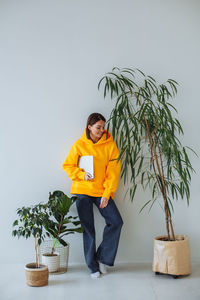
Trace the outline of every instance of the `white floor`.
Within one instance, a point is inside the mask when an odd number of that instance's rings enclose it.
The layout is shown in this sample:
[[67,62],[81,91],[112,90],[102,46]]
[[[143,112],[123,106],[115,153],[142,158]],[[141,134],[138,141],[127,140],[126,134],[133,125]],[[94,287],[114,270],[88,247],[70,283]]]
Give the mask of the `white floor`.
[[26,299],[31,300],[77,300],[90,300],[95,299],[108,300],[149,300],[153,299],[172,300],[200,300],[200,264],[193,264],[192,269],[192,275],[176,279],[167,275],[155,275],[151,270],[151,264],[117,264],[116,266],[109,268],[109,273],[98,279],[90,278],[88,270],[85,266],[70,266],[67,273],[60,275],[50,275],[49,280],[49,285],[45,287],[28,287],[25,282],[24,265],[1,265],[0,274],[0,300]]

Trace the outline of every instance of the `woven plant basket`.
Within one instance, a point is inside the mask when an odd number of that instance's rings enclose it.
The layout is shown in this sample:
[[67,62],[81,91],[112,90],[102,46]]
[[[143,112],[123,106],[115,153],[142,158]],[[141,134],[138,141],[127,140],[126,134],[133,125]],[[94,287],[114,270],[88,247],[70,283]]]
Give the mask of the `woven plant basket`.
[[48,268],[50,273],[54,272],[58,272],[58,271],[60,267],[60,254],[56,252],[54,252],[54,255],[50,255],[49,253],[43,253],[42,256],[42,264],[46,265]]
[[[54,275],[66,273],[68,269],[69,248],[69,242],[67,246],[65,246],[61,245],[61,244],[55,247],[55,251],[60,254],[60,267],[57,272],[52,272],[49,274],[56,274]],[[40,261],[42,261],[42,254],[47,253],[51,253],[52,246],[53,244],[53,240],[46,240],[42,242],[42,243],[39,247],[39,253]]]
[[40,268],[36,268],[36,263],[30,263],[25,266],[26,279],[27,285],[32,286],[38,287],[48,285],[48,280],[49,274],[48,267],[44,265],[40,264]]

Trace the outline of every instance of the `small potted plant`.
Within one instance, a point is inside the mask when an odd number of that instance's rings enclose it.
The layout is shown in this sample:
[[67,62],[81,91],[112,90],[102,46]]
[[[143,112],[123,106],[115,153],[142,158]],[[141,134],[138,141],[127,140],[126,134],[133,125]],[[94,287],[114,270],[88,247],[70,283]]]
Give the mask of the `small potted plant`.
[[71,207],[78,198],[75,196],[69,197],[61,191],[57,190],[52,193],[53,194],[49,193],[49,200],[47,204],[48,210],[48,215],[45,215],[43,221],[43,225],[46,231],[46,236],[53,238],[53,244],[50,252],[42,254],[42,262],[48,266],[50,272],[58,272],[60,265],[60,257],[58,252],[56,252],[56,245],[59,244],[69,248],[69,245],[63,238],[69,234],[73,234],[76,232],[83,233],[83,227],[78,225],[82,223],[77,220],[78,216],[73,217],[73,216],[68,215]]
[[172,219],[173,205],[173,200],[182,199],[186,199],[189,205],[191,174],[194,170],[191,164],[188,154],[188,149],[193,151],[196,154],[190,147],[184,147],[178,137],[183,133],[183,129],[175,114],[177,111],[170,101],[176,94],[178,83],[172,79],[168,79],[164,84],[158,84],[152,76],[146,76],[143,72],[138,69],[123,68],[125,69],[113,68],[112,72],[107,73],[99,82],[98,88],[103,84],[104,92],[104,98],[108,94],[115,99],[115,103],[109,119],[108,126],[112,125],[112,133],[115,140],[120,149],[120,157],[122,161],[122,175],[124,182],[129,184],[130,199],[133,200],[138,184],[141,183],[144,189],[149,187],[152,195],[150,200],[145,203],[141,210],[145,207],[149,207],[149,211],[158,200],[162,199],[167,235],[155,237],[154,242],[154,251],[153,270],[157,273],[164,273],[173,275],[176,279],[178,275],[186,275],[191,273],[189,238],[185,235],[175,235]]
[[44,239],[45,235],[43,228],[43,222],[44,216],[47,216],[46,212],[47,206],[42,204],[38,204],[34,206],[18,208],[17,213],[18,219],[15,220],[13,224],[13,229],[12,233],[14,237],[19,237],[17,238],[23,237],[27,239],[34,236],[35,243],[36,262],[32,263],[28,263],[25,267],[26,277],[26,281],[29,286],[44,286],[48,284],[48,280],[49,274],[48,268],[46,265],[40,264],[39,259],[39,254],[38,247]]

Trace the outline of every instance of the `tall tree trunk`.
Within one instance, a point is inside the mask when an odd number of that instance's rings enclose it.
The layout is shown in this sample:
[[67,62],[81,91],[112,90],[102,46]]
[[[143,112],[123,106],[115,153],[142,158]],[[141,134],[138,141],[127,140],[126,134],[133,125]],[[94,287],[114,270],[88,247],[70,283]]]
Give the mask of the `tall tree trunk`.
[[[164,203],[165,217],[167,234],[168,236],[168,240],[170,240],[169,217],[170,213],[169,212],[167,201],[166,186],[164,180],[164,175],[162,167],[162,157],[160,157],[160,162],[159,164],[158,156],[153,138],[153,137],[149,129],[149,126],[146,118],[144,113],[144,119],[146,130],[146,131],[148,135],[150,146],[151,151],[152,163],[157,182],[159,186],[161,193],[163,197]],[[156,171],[154,163],[154,159],[155,159],[158,172],[159,175],[162,183],[162,186],[161,184]],[[141,97],[139,97],[140,105],[142,105],[142,102]],[[174,239],[174,233],[172,230],[172,235]],[[172,223],[170,223],[172,229],[173,231]],[[171,220],[171,215],[170,218]],[[161,167],[160,165],[161,163]]]
[[38,247],[38,243],[37,234],[35,237],[35,246],[36,260],[36,267],[39,268],[39,256]]
[[[164,171],[162,155],[161,149],[158,138],[157,137],[156,133],[154,133],[156,139],[159,152],[161,166],[162,172],[162,176],[161,178],[163,186],[163,196],[165,200],[165,208],[166,220],[167,228],[169,228],[169,224],[170,222],[170,226],[171,232],[172,240],[175,241],[175,236],[174,232],[171,218],[171,214],[167,203],[167,190],[164,177]],[[169,241],[171,239],[169,235],[168,238]]]

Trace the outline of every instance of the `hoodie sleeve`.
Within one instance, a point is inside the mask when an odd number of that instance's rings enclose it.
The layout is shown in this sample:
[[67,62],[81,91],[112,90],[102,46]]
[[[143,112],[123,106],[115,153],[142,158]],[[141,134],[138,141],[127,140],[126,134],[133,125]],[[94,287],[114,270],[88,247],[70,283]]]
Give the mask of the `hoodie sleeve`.
[[116,190],[118,185],[120,174],[121,166],[121,162],[116,160],[120,154],[115,142],[113,142],[113,146],[111,152],[110,158],[106,169],[106,173],[105,180],[103,185],[105,189],[103,194],[102,196],[108,199],[110,198],[111,194],[111,193],[115,193]]
[[72,147],[62,166],[63,166],[63,170],[68,174],[69,178],[73,181],[77,181],[84,180],[85,176],[85,172],[80,168],[77,166],[79,158],[79,155],[77,150],[76,143],[72,146]]

